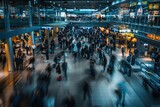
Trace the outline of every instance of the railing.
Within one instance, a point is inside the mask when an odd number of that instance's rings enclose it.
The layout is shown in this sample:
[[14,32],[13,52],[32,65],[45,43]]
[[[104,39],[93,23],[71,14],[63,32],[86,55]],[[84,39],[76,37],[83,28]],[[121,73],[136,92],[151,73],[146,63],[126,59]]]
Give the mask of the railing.
[[[149,71],[153,71],[155,70],[147,66],[144,62],[140,62],[139,64],[142,70],[143,67],[144,69],[148,71],[149,69]],[[144,68],[144,67],[145,67],[146,68]]]
[[137,24],[151,26],[160,26],[160,15],[154,15],[156,16],[150,15],[151,16],[145,15],[139,16],[131,17],[128,15],[123,16],[119,17],[114,15],[110,15],[112,16],[108,16],[106,17],[106,21],[108,21],[120,22],[124,23]]
[[[154,65],[152,65],[152,68],[148,66],[143,62],[139,63],[139,64],[142,70],[143,67],[146,71],[148,71],[153,73],[157,73],[157,75],[160,75],[160,62],[155,62],[153,63]],[[155,64],[157,64],[156,68],[155,68]]]
[[[29,27],[29,18],[27,17],[23,18],[10,18],[10,28],[13,29],[18,28]],[[42,25],[50,23],[54,23],[56,21],[61,21],[62,19],[61,18],[57,18],[43,17],[44,18],[40,18],[40,25]],[[36,26],[39,25],[39,22],[37,17],[33,17],[32,20],[32,26]],[[5,28],[5,26],[4,19],[0,19],[0,29],[2,32]]]

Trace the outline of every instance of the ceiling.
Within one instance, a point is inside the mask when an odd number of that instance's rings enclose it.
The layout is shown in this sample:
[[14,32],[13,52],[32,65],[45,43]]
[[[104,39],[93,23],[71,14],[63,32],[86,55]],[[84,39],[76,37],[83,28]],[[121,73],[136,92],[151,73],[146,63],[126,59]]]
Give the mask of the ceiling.
[[[59,7],[69,9],[102,9],[108,6],[113,0],[30,0],[32,4],[32,6],[36,6],[39,5],[43,7],[49,8],[54,7]],[[15,6],[20,5],[27,5],[29,0],[9,0],[11,4]]]

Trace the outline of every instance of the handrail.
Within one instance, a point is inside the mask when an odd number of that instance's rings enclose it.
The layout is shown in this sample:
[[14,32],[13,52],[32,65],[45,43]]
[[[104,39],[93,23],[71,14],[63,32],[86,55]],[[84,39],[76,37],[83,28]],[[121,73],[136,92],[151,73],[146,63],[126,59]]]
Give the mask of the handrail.
[[142,68],[142,64],[149,70],[154,71],[154,69],[149,68],[144,62],[140,62],[139,66],[140,65]]

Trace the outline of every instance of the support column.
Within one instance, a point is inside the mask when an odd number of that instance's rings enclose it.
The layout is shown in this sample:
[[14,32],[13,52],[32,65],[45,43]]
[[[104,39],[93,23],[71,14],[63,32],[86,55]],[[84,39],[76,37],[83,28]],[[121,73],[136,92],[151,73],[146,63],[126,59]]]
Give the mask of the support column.
[[46,33],[47,40],[48,44],[48,51],[47,49],[48,53],[47,51],[48,57],[47,61],[48,59],[49,61],[49,58],[50,50],[49,52],[50,48],[50,40],[49,33],[49,29],[45,29],[47,30]]
[[[29,19],[29,27],[32,27],[32,18],[31,5],[31,1],[28,2],[28,7]],[[34,31],[31,32],[32,41],[32,45],[34,45],[35,44]]]
[[[40,12],[40,8],[38,4],[38,23],[39,27],[41,25]],[[42,33],[40,28],[39,30],[39,35],[41,38],[41,42],[43,42],[42,39]]]
[[[49,29],[47,29],[47,38],[48,46],[50,46],[50,38],[49,33]],[[49,50],[48,49],[48,51],[49,51]]]
[[[5,45],[6,57],[7,61],[6,59],[7,63],[6,61],[7,71],[13,71],[14,70],[14,66],[13,53],[13,49],[12,38],[11,37],[6,40],[7,43]],[[5,0],[4,3],[4,16],[5,28],[5,32],[9,31],[10,29],[10,20],[9,5],[9,0]]]

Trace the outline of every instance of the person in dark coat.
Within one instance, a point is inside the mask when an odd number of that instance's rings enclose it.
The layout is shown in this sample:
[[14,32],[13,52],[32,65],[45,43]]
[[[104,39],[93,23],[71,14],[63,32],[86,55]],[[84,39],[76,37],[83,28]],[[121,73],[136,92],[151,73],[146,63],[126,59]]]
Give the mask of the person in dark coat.
[[122,57],[124,57],[125,49],[123,45],[121,49],[122,55]]
[[32,64],[32,68],[35,69],[35,64],[34,66],[35,61],[35,57],[32,57],[30,60],[30,64]]
[[63,100],[63,105],[64,103],[65,107],[76,107],[76,105],[74,97],[70,95],[66,95],[68,96]]
[[23,58],[22,55],[19,59],[20,63],[19,61],[20,70],[23,70]]
[[16,70],[19,70],[20,63],[20,59],[18,55],[15,59],[16,66]]
[[89,106],[91,107],[92,103],[91,102],[91,89],[90,85],[89,80],[84,80],[82,88],[83,88],[83,100],[86,100],[87,98]]
[[58,63],[56,68],[56,72],[60,75],[61,73],[60,63]]
[[26,54],[29,55],[28,52],[29,52],[29,48],[28,44],[25,48],[26,50]]
[[3,70],[4,70],[6,63],[6,58],[5,54],[2,54],[2,66]]
[[107,63],[107,59],[105,55],[104,55],[102,64],[103,66],[103,71],[107,70],[106,69]]
[[19,103],[20,105],[20,102],[21,96],[19,92],[20,91],[16,92],[10,97],[10,102],[9,107],[20,107]]
[[68,65],[66,61],[65,60],[62,64],[62,69],[63,69],[66,80],[67,80],[67,71]]
[[132,55],[131,61],[131,65],[135,65],[135,59],[136,59],[135,55]]
[[46,69],[47,72],[50,78],[51,71],[53,69],[51,68],[51,64],[49,63]]
[[50,48],[47,47],[45,55],[46,55],[46,60],[49,60],[49,53],[48,49]]

